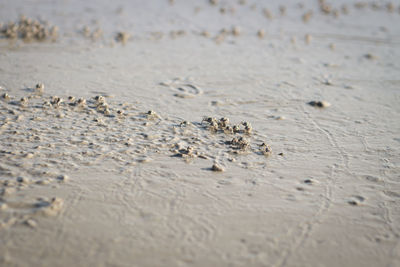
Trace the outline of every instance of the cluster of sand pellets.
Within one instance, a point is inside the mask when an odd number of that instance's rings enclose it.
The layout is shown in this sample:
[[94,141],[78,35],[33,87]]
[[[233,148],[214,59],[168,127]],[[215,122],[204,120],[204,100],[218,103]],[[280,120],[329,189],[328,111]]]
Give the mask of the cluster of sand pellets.
[[71,171],[87,166],[108,165],[110,170],[122,174],[130,174],[137,164],[143,164],[163,156],[181,158],[186,162],[195,164],[196,159],[208,161],[210,171],[223,171],[233,163],[247,169],[249,165],[241,165],[244,161],[254,162],[254,158],[258,158],[258,162],[266,164],[266,156],[271,155],[271,149],[257,133],[248,121],[231,125],[229,118],[219,118],[207,117],[197,122],[189,122],[150,110],[141,112],[133,104],[109,102],[109,97],[98,95],[88,99],[69,95],[65,97],[47,95],[43,84],[38,84],[32,88],[24,89],[30,93],[18,98],[4,92],[0,95],[0,207],[2,211],[0,218],[0,228],[20,222],[26,223],[37,215],[55,215],[62,207],[63,203],[62,199],[18,199],[16,192],[42,186],[53,186],[68,182]]
[[[0,23],[0,36],[4,36],[7,39],[16,40],[20,39],[26,42],[39,41],[47,41],[45,40],[55,41],[58,37],[58,27],[54,26],[50,27],[48,23],[26,17],[22,15],[16,22]],[[297,6],[298,12],[300,12],[300,18],[304,23],[308,23],[316,13],[334,17],[337,18],[342,15],[348,15],[352,13],[351,6],[346,4],[336,5],[333,1],[319,0],[317,6],[308,9],[300,2]],[[234,25],[229,29],[223,28],[219,31],[213,34],[206,30],[194,33],[212,40],[219,44],[223,43],[228,37],[238,37],[244,33],[239,25]],[[369,8],[374,11],[385,11],[391,13],[398,11],[400,14],[400,8],[391,2],[383,3],[373,2],[355,2],[352,9],[359,10]],[[251,5],[251,9],[255,12],[259,12],[269,20],[285,17],[288,11],[287,7],[283,5],[279,5],[276,11],[266,7]],[[103,30],[98,27],[92,30],[88,26],[84,26],[80,33],[85,37],[94,41],[105,40]],[[155,40],[159,40],[164,36],[168,36],[173,39],[187,35],[187,32],[183,30],[174,30],[166,34],[158,31],[149,33]],[[212,0],[208,2],[213,6],[219,7],[221,14],[231,13],[232,14],[236,13],[236,4],[227,5],[227,3]],[[113,36],[113,40],[119,43],[124,44],[131,40],[132,34],[127,32],[119,31]],[[266,33],[264,29],[253,30],[254,35],[261,39],[265,39]],[[247,1],[238,1],[237,8],[247,5]],[[311,35],[307,34],[305,38],[305,43],[309,44],[311,40]],[[197,6],[194,13],[198,13],[203,9]],[[292,43],[296,39],[292,36]],[[175,4],[173,1],[169,3]]]
[[21,16],[18,21],[14,22],[10,22],[4,25],[0,25],[0,31],[1,35],[8,39],[15,40],[20,39],[26,42],[39,41],[47,41],[45,40],[55,41],[58,36],[58,26],[49,26],[48,23]]
[[96,41],[103,37],[103,30],[100,28],[96,28],[93,30],[91,30],[88,26],[84,26],[81,32],[83,36],[90,39],[94,41]]
[[[337,18],[341,15],[349,15],[351,7],[345,4],[337,5],[333,2],[329,2],[325,0],[319,0],[316,8],[306,9],[303,3],[298,3],[297,8],[302,12],[300,18],[304,23],[308,23],[316,13]],[[206,30],[199,32],[199,35],[213,40],[218,44],[222,44],[228,37],[238,37],[243,34],[241,27],[236,25],[231,27],[231,29],[222,28],[221,30],[214,34],[213,34]],[[355,2],[353,9],[360,10],[369,7],[375,11],[386,11],[392,13],[398,10],[400,14],[400,7],[396,7],[392,2],[385,3],[369,2]],[[250,6],[252,10],[256,12],[259,10],[269,20],[273,20],[277,18],[281,18],[286,16],[288,9],[286,6],[280,4],[277,11],[272,11],[272,9],[265,7],[259,7],[254,4]],[[236,14],[235,4],[227,6],[225,2],[221,2],[212,0],[209,2],[211,6],[218,6],[221,14]],[[266,34],[265,29],[260,29],[255,31],[255,35],[261,39],[265,38]],[[305,34],[305,43],[310,44],[312,37],[310,34]],[[241,6],[247,5],[247,1],[240,1],[237,3]],[[195,13],[199,13],[201,9],[196,7]],[[296,39],[292,36],[292,43]],[[334,45],[331,44],[331,50]]]
[[[308,23],[316,13],[337,18],[342,15],[349,15],[350,13],[351,6],[346,4],[336,5],[334,1],[319,0],[316,8],[314,7],[306,9],[305,5],[301,2],[297,4],[297,8],[302,12],[300,18],[304,23]],[[354,3],[353,8],[356,10],[360,10],[368,8],[374,11],[385,11],[391,13],[398,11],[400,14],[400,6],[398,7],[391,2],[383,3],[374,1],[370,2],[358,2]],[[285,17],[289,8],[283,5],[279,5],[277,10],[275,11],[267,7],[259,7],[253,3],[250,7],[254,12],[261,12],[264,17],[270,21],[279,18]],[[242,32],[239,26],[233,26],[231,30],[223,29],[212,38],[218,44],[222,43],[229,35],[238,37]],[[236,13],[236,9],[234,5],[228,7],[225,2],[221,2],[214,0],[210,0],[209,2],[211,6],[215,6],[220,8],[220,13],[223,14],[229,13],[234,14]],[[262,40],[266,35],[265,29],[259,29],[255,34]],[[204,30],[200,34],[205,37],[210,37],[211,35],[208,31]],[[311,40],[311,35],[307,34],[305,38],[306,44],[309,44]],[[237,1],[240,6],[247,5],[247,1]],[[231,12],[227,12],[228,9]]]

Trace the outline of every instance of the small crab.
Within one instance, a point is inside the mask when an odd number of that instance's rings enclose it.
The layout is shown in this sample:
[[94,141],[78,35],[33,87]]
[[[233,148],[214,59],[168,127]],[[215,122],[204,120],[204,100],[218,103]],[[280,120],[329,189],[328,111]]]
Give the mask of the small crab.
[[308,104],[314,107],[323,108],[329,107],[331,104],[325,101],[310,101]]
[[219,120],[218,125],[221,129],[222,127],[222,129],[227,127],[229,123],[229,119],[225,117],[223,117]]
[[250,123],[245,121],[243,123],[242,121],[242,125],[245,127],[244,131],[246,134],[250,134],[252,131],[252,127]]
[[75,105],[81,106],[85,106],[86,104],[86,99],[82,98],[79,98],[76,102],[75,100]]
[[219,127],[218,123],[216,121],[212,121],[209,126],[208,129],[214,132],[218,131]]
[[146,112],[145,115],[147,119],[152,120],[160,117],[158,115],[155,111],[152,110],[150,110]]
[[53,105],[49,102],[51,101],[45,101],[42,105],[43,108],[51,107]]
[[[193,158],[198,156],[198,152],[195,152],[194,148],[192,146],[188,146],[187,148],[175,150],[176,149],[172,150],[177,154],[173,155],[176,157],[179,157],[187,159]],[[178,146],[179,148],[179,145]]]
[[212,117],[203,117],[202,121],[200,122],[203,123],[204,121],[209,123],[211,124],[213,121],[216,121],[216,119]]
[[96,109],[98,112],[102,112],[103,114],[107,109],[108,111],[109,107],[108,105],[104,103],[105,104],[101,104],[96,107]]
[[126,44],[129,39],[132,36],[129,33],[125,32],[118,32],[115,38],[116,40],[117,41],[123,43],[121,44]]
[[22,106],[26,106],[28,102],[28,98],[24,97],[23,96],[20,100],[20,105]]
[[262,145],[259,145],[261,152],[266,156],[270,156],[272,154],[272,150],[270,146],[268,144],[264,143],[260,144]]
[[53,96],[50,102],[54,107],[59,107],[62,101],[63,100],[59,97],[55,96]]
[[194,148],[192,146],[188,146],[186,149],[182,149],[178,151],[181,153],[181,154],[189,156],[193,156]]
[[1,95],[1,98],[5,100],[5,101],[9,101],[10,100],[10,96],[6,93],[5,93]]
[[214,163],[210,169],[211,171],[218,172],[223,172],[224,170],[224,168],[220,165],[218,163]]
[[110,116],[111,114],[111,112],[107,106],[103,111],[103,114],[107,116]]
[[42,83],[38,83],[37,85],[36,83],[35,90],[36,92],[40,94],[42,94],[44,91],[44,84]]
[[104,97],[100,95],[96,96],[94,98],[95,102],[96,100],[96,105],[106,104],[104,103],[106,102]]
[[191,124],[191,123],[187,121],[183,121],[178,125],[181,127],[185,127]]
[[234,133],[238,133],[242,130],[240,130],[240,125],[234,125],[232,128]]
[[225,133],[229,134],[233,134],[234,133],[233,128],[232,126],[227,126],[224,130]]

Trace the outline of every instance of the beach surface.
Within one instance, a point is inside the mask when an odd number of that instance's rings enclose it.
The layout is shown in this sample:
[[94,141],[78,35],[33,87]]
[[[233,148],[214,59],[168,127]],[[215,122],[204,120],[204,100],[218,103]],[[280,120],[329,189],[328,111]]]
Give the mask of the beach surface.
[[[400,266],[400,2],[366,1],[212,1],[178,0],[139,1],[18,0],[0,2],[0,128],[0,266]],[[31,26],[42,30],[45,35],[31,34]]]

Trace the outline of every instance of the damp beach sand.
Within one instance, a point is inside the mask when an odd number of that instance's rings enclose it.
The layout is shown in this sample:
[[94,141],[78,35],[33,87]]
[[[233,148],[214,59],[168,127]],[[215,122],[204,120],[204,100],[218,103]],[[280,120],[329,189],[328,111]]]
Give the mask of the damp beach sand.
[[16,1],[0,2],[0,266],[400,266],[400,79],[400,2],[363,1],[214,1],[205,0],[109,1]]

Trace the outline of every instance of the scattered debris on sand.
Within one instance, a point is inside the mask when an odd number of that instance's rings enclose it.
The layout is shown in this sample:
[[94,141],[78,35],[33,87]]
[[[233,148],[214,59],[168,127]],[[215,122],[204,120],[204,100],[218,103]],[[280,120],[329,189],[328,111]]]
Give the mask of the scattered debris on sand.
[[321,108],[326,108],[332,105],[328,102],[324,101],[310,101],[308,104],[314,107]]
[[263,142],[260,146],[260,147],[262,154],[266,156],[270,156],[272,154],[272,150],[270,146],[268,144],[264,143]]
[[119,42],[123,44],[126,44],[127,42],[131,37],[131,35],[129,33],[125,32],[118,32],[115,38],[117,42]]
[[258,30],[257,35],[260,39],[263,39],[265,36],[265,31],[263,29],[259,29],[261,30]]
[[364,55],[364,59],[365,58],[369,60],[376,60],[377,58],[378,57],[370,53],[368,53]]
[[[69,181],[69,170],[73,167],[97,165],[107,160],[116,165],[115,169],[123,169],[135,163],[144,163],[163,155],[179,157],[189,164],[199,159],[215,161],[218,157],[219,163],[212,164],[211,171],[222,172],[227,164],[240,164],[236,159],[241,157],[241,164],[249,157],[259,157],[260,154],[268,155],[272,152],[268,145],[264,145],[260,148],[252,144],[255,132],[249,121],[232,124],[230,119],[226,117],[217,118],[208,116],[197,122],[164,118],[152,109],[141,113],[131,105],[109,101],[106,96],[98,95],[87,99],[76,96],[52,96],[45,93],[43,82],[28,90],[29,94],[19,98],[11,97],[6,91],[1,95],[0,118],[1,122],[0,154],[3,158],[0,168],[2,176],[0,180],[0,194],[3,204],[1,209],[7,209],[8,199],[14,196],[16,192],[49,185],[59,186]],[[59,198],[48,200],[41,200],[30,209],[35,214],[56,216],[63,206],[63,200]],[[26,217],[21,217],[16,222],[27,222]]]
[[22,15],[18,21],[14,22],[10,22],[6,24],[0,28],[0,34],[6,38],[15,40],[20,39],[25,42],[40,41],[48,41],[46,40],[55,41],[58,37],[58,26],[48,26],[48,23],[41,21],[28,18]]
[[224,170],[224,168],[220,165],[218,163],[214,163],[211,168],[212,171],[217,172],[223,172]]

